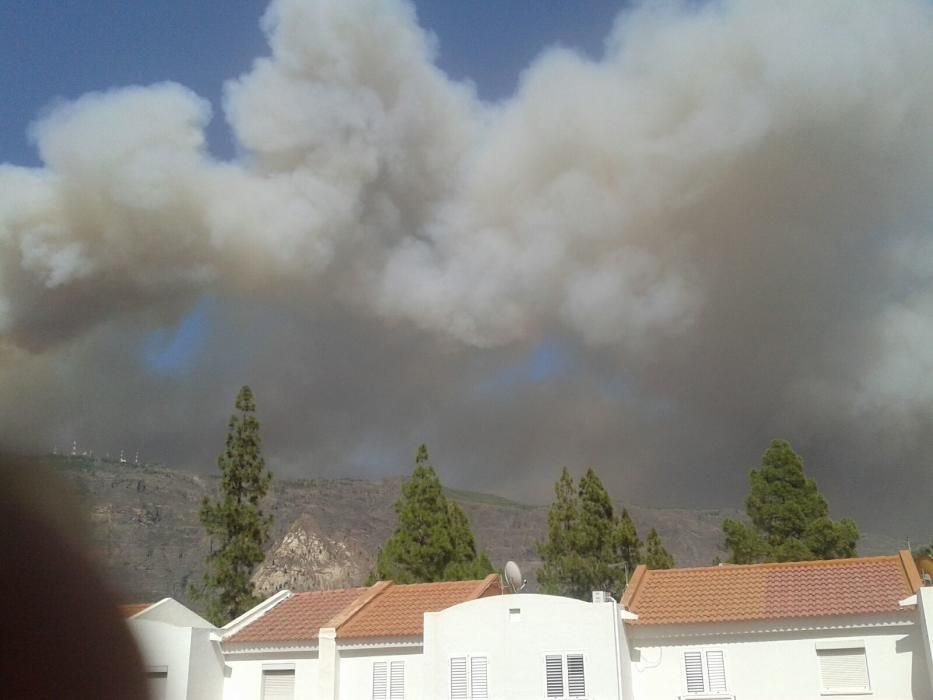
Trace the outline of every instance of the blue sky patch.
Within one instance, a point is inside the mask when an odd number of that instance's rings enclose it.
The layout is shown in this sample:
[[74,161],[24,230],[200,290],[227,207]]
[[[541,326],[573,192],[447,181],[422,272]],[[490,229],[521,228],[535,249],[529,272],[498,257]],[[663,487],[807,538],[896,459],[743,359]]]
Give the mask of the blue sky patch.
[[148,372],[155,375],[169,377],[183,375],[191,371],[196,364],[203,349],[209,329],[209,324],[212,308],[216,302],[205,296],[174,326],[157,329],[146,335],[143,341],[142,354],[143,365]]

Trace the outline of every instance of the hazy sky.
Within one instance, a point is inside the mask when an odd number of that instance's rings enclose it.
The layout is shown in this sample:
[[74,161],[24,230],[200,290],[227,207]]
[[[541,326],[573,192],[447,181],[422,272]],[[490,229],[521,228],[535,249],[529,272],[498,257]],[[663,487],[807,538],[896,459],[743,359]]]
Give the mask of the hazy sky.
[[204,471],[212,468],[237,388],[248,382],[257,394],[267,458],[279,475],[376,476],[409,470],[417,443],[426,441],[445,483],[544,503],[561,466],[598,468],[614,497],[655,506],[740,507],[749,471],[775,436],[792,440],[838,516],[851,515],[865,528],[924,539],[933,533],[927,512],[933,477],[933,9],[929,1],[658,3],[626,8],[614,3],[279,0],[272,2],[35,2],[0,6],[0,441],[39,452],[76,441],[100,453],[126,451]]

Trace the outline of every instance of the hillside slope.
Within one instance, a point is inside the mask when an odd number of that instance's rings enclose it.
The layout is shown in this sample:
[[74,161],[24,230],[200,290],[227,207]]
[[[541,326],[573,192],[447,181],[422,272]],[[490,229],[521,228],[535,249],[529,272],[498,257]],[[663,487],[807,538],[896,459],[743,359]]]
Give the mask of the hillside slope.
[[[91,545],[125,600],[144,601],[170,596],[189,603],[188,585],[200,578],[202,561],[211,546],[198,521],[198,509],[204,496],[215,493],[216,480],[165,467],[139,466],[61,457],[47,459],[76,493],[89,516]],[[357,585],[367,577],[376,551],[395,527],[393,504],[400,494],[401,478],[374,481],[351,479],[327,480],[275,480],[266,506],[275,518],[268,557],[256,576],[256,584],[265,593],[283,587],[299,590]],[[534,591],[534,572],[539,564],[533,543],[546,535],[547,507],[525,505],[487,494],[451,490],[448,495],[461,504],[468,515],[479,543],[497,567],[512,559],[518,562]],[[642,537],[655,526],[680,566],[706,565],[721,555],[721,518],[738,513],[720,510],[657,509],[628,506]],[[859,550],[865,554],[895,551],[899,544],[888,537],[866,534]]]

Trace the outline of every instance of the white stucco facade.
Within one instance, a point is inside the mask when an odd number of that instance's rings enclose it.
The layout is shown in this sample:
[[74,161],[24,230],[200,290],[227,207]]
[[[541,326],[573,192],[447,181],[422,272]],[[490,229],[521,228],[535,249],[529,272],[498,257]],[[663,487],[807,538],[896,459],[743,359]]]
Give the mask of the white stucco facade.
[[[288,595],[271,600],[219,631],[187,611],[169,605],[130,621],[148,668],[167,671],[165,700],[263,700],[263,674],[287,674],[294,700],[368,700],[374,698],[424,700],[479,697],[514,700],[584,697],[589,700],[824,700],[828,698],[875,698],[879,700],[919,700],[933,697],[933,588],[923,588],[884,613],[688,624],[646,622],[614,602],[590,602],[539,594],[497,595],[475,599],[423,615],[423,635],[388,638],[344,638],[332,627],[320,628],[314,641],[230,643],[231,634],[265,615]],[[864,683],[860,690],[840,689],[839,680]]]
[[[565,677],[567,655],[582,655],[586,698],[619,700],[622,696],[622,661],[619,611],[615,603],[590,603],[549,595],[517,594],[484,598],[460,604],[444,611],[425,614],[425,675],[424,698],[450,698],[451,658],[486,657],[488,697],[519,700],[546,698],[546,657],[561,657]],[[566,678],[561,684],[567,693]]]
[[216,640],[217,629],[207,621],[173,599],[167,598],[132,617],[127,623],[139,647],[147,674],[161,677],[159,687],[165,695],[152,700],[185,700],[192,698],[217,699],[222,698],[224,666],[223,656]]
[[405,698],[425,698],[423,683],[423,649],[421,645],[399,646],[375,646],[362,644],[338,646],[338,660],[339,666],[336,698],[340,700],[353,700],[371,698],[372,694],[374,664],[385,664],[386,671],[390,674],[393,662],[400,668]]
[[316,698],[321,697],[319,690],[320,681],[318,655],[316,650],[291,650],[281,647],[270,647],[262,650],[239,651],[225,654],[225,661],[227,669],[223,684],[223,700],[261,700],[262,692],[263,671],[294,670],[294,698]]
[[261,695],[263,670],[294,670],[294,697],[335,700],[354,700],[372,697],[373,668],[375,664],[384,663],[388,679],[394,662],[400,670],[405,698],[422,698],[423,694],[423,648],[419,640],[367,640],[363,642],[333,645],[333,651],[326,649],[326,643],[299,649],[276,645],[270,645],[225,651],[225,660],[228,670],[223,685],[223,700],[261,700]]
[[[814,700],[826,698],[873,697],[888,700],[918,700],[931,697],[927,667],[923,658],[924,639],[915,614],[838,619],[781,620],[780,624],[747,624],[671,625],[643,627],[628,626],[625,631],[632,658],[631,671],[632,697],[636,699],[710,697],[735,698],[739,700]],[[848,649],[857,657],[861,648],[867,668],[869,690],[856,693],[833,691],[823,687],[819,654],[824,650]],[[689,693],[686,684],[685,651],[704,654],[708,651],[721,652],[725,671],[725,691],[700,695]]]

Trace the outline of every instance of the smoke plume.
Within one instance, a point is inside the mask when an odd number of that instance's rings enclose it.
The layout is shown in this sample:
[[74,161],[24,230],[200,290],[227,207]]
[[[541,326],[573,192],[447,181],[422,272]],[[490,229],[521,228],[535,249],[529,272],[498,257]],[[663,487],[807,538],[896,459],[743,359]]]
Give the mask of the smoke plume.
[[[514,95],[496,104],[482,101],[471,85],[450,80],[435,64],[437,45],[407,3],[382,0],[274,0],[262,20],[271,52],[226,85],[223,113],[240,151],[229,162],[213,158],[204,143],[212,106],[185,87],[174,83],[108,90],[50,106],[29,129],[43,167],[0,166],[0,372],[4,440],[40,449],[78,437],[115,448],[142,446],[161,458],[205,466],[221,445],[224,419],[239,383],[250,382],[257,394],[268,452],[283,475],[385,474],[406,468],[418,442],[427,440],[446,482],[543,501],[561,465],[597,467],[617,497],[646,504],[737,507],[746,488],[745,476],[772,437],[788,437],[807,459],[837,515],[850,514],[871,527],[929,535],[933,393],[933,10],[924,0],[765,3],[740,0],[696,4],[648,4],[620,14],[596,60],[563,48],[546,48],[526,70]],[[206,302],[210,311],[185,366],[160,374],[144,362],[145,346]]]

